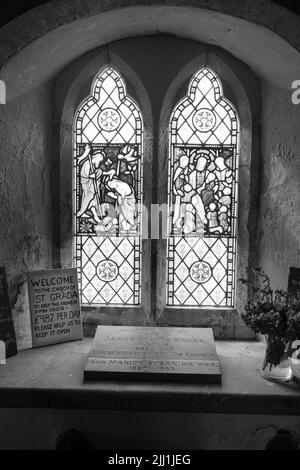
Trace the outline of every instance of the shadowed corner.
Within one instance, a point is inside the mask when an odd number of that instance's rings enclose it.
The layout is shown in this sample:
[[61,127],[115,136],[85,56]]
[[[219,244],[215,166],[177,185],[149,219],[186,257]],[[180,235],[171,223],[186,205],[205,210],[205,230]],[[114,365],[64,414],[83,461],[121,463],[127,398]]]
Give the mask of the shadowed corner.
[[299,450],[299,446],[298,443],[292,433],[286,430],[282,429],[281,429],[276,432],[276,433],[267,443],[264,450],[271,451],[291,450],[295,451]]

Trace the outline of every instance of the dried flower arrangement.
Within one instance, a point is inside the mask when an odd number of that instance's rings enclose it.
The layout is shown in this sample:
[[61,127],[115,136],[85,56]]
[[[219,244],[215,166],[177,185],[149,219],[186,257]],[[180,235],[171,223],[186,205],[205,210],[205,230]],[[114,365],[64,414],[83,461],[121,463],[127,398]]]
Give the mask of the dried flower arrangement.
[[280,362],[285,350],[287,344],[292,341],[300,339],[300,293],[292,294],[284,290],[273,290],[270,278],[261,268],[253,269],[253,273],[255,281],[250,281],[241,277],[240,282],[247,285],[253,293],[253,300],[249,301],[241,315],[242,321],[256,333],[266,335],[267,339],[267,347],[264,368],[267,364],[277,366]]

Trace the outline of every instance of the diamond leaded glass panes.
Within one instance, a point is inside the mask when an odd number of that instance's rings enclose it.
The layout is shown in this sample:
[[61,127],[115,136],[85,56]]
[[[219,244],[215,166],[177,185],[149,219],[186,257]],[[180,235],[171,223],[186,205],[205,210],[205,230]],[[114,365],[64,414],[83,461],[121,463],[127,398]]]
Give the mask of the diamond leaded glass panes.
[[75,180],[74,184],[75,212],[74,222],[75,236],[74,258],[78,270],[82,304],[105,305],[109,304],[132,305],[140,305],[141,277],[141,227],[143,136],[143,126],[141,114],[136,104],[126,93],[125,83],[114,68],[108,67],[97,76],[94,82],[91,95],[82,103],[76,115],[74,125],[74,168]]
[[167,305],[172,306],[233,307],[234,301],[236,243],[235,233],[236,229],[238,146],[239,127],[237,112],[229,101],[223,97],[222,87],[219,78],[211,69],[204,67],[192,77],[187,96],[177,105],[172,115],[170,124],[169,179],[169,230],[167,272]]

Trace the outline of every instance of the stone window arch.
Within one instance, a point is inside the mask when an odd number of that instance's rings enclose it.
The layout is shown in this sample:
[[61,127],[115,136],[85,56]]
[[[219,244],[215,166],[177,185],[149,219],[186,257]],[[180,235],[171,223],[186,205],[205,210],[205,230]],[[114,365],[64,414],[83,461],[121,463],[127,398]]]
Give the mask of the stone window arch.
[[[110,65],[118,70],[128,86],[128,95],[133,97],[140,107],[144,122],[144,170],[147,174],[144,178],[144,203],[150,210],[151,203],[166,204],[168,199],[168,150],[169,142],[168,133],[171,114],[176,104],[185,97],[188,84],[195,73],[205,67],[215,71],[223,86],[225,97],[237,111],[240,121],[239,196],[238,210],[236,279],[257,264],[257,228],[259,189],[258,177],[260,166],[260,83],[254,74],[242,63],[224,51],[198,43],[199,51],[197,55],[195,46],[192,60],[186,60],[180,70],[174,68],[167,79],[161,81],[163,100],[154,96],[155,88],[148,85],[155,77],[145,77],[141,72],[141,65],[128,61],[128,53],[121,55],[124,49],[111,43],[109,61],[107,47],[103,47],[84,56],[64,70],[56,81],[54,89],[54,129],[56,133],[58,159],[54,163],[60,185],[52,213],[58,220],[53,251],[57,266],[68,266],[72,261],[72,221],[70,217],[72,194],[72,186],[69,179],[72,172],[72,124],[77,107],[89,93],[92,81],[99,72]],[[83,306],[83,314],[86,330],[93,332],[97,323],[213,326],[216,337],[248,337],[249,331],[241,325],[238,314],[248,297],[248,292],[236,282],[236,304],[222,308],[180,308],[166,304],[166,281],[167,239],[161,238],[156,240],[146,239],[142,240],[142,250],[145,259],[143,263],[141,304],[136,307],[105,306],[100,309],[92,305]],[[146,39],[132,38],[130,47],[133,55]],[[184,41],[183,50],[188,46],[188,41]]]
[[216,336],[225,337],[247,337],[251,333],[241,324],[239,313],[247,301],[250,294],[247,289],[238,282],[239,277],[251,272],[252,268],[257,266],[259,254],[258,239],[258,228],[260,185],[260,123],[261,91],[259,79],[241,62],[235,61],[229,54],[212,47],[205,47],[202,53],[186,64],[173,80],[165,96],[161,109],[159,128],[159,147],[158,170],[159,175],[158,192],[158,204],[164,204],[168,197],[167,190],[168,184],[169,128],[172,114],[177,104],[186,97],[188,86],[192,78],[200,71],[204,69],[212,70],[220,80],[223,86],[223,95],[233,106],[237,113],[239,120],[239,158],[237,219],[236,234],[236,251],[235,286],[236,290],[234,305],[215,308],[211,306],[196,308],[187,306],[183,309],[176,306],[168,305],[165,288],[167,281],[167,263],[165,254],[167,250],[167,240],[158,240],[156,250],[158,259],[162,260],[157,271],[157,314],[158,324],[165,325],[183,325],[212,326]]
[[[74,185],[70,176],[74,171],[74,159],[69,156],[78,150],[76,144],[76,128],[73,127],[76,117],[88,110],[88,104],[96,104],[99,93],[99,87],[105,74],[110,71],[118,86],[121,96],[132,110],[139,123],[139,136],[135,144],[139,146],[139,152],[143,158],[143,166],[149,169],[149,163],[152,146],[152,123],[151,108],[147,94],[140,80],[131,68],[118,57],[111,53],[109,58],[105,47],[91,53],[66,69],[57,80],[54,89],[54,140],[58,142],[53,164],[53,219],[54,235],[53,254],[56,266],[65,266],[76,265],[76,236],[76,218],[74,214],[78,208],[74,199]],[[140,268],[140,280],[133,278],[132,287],[137,280],[140,285],[136,290],[137,300],[133,302],[132,298],[124,313],[124,306],[116,303],[112,309],[109,302],[95,302],[85,299],[82,308],[83,318],[86,332],[94,332],[95,327],[99,322],[108,323],[147,324],[150,320],[150,291],[148,287],[150,257],[149,240],[141,240],[144,254]],[[145,180],[141,193],[143,203],[146,207],[150,207],[151,177]],[[101,142],[101,136],[97,135],[95,141],[96,147],[107,146],[108,142]],[[111,142],[124,148],[126,143],[123,138],[117,142]],[[83,147],[88,142],[81,142],[78,147]],[[93,91],[98,95],[92,100]],[[76,74],[78,63],[80,68],[80,72]],[[138,248],[134,242],[136,253]],[[140,166],[139,171],[143,173]]]

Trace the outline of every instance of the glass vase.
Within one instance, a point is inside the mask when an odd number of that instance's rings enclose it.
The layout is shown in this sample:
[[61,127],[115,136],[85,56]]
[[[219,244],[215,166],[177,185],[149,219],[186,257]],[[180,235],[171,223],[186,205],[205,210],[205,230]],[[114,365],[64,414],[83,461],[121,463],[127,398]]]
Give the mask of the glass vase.
[[265,356],[262,368],[260,372],[262,377],[268,380],[285,382],[291,380],[293,375],[289,360],[288,353],[288,344],[282,338],[268,335],[265,338],[266,349]]
[[289,355],[288,353],[289,358],[289,362],[292,371],[293,377],[296,381],[300,382],[300,340],[295,340],[290,343],[289,348]]

